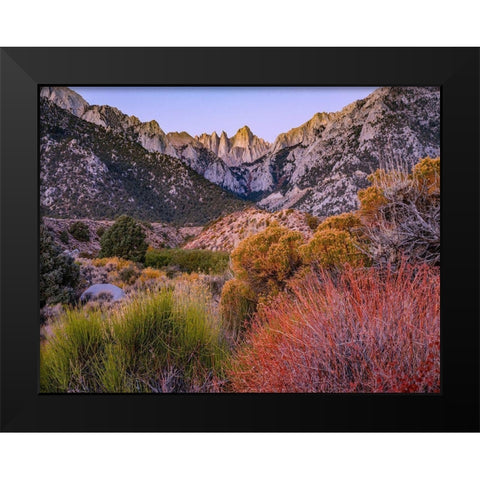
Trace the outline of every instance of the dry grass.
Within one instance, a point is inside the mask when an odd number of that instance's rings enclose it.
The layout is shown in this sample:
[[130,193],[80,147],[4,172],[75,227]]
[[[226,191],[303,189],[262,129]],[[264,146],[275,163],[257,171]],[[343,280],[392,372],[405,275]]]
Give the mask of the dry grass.
[[233,390],[241,392],[440,392],[440,332],[439,269],[425,265],[414,267],[403,262],[398,270],[356,269],[348,267],[341,273],[334,274],[323,271],[291,282],[289,294],[285,292],[260,310],[244,345],[240,347],[230,368],[229,375]]

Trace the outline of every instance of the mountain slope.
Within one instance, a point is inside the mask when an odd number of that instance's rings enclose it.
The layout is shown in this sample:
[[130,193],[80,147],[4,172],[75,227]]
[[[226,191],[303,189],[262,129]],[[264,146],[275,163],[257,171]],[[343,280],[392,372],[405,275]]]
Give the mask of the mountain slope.
[[[84,255],[97,256],[100,250],[100,237],[97,232],[101,228],[105,230],[111,227],[115,221],[111,220],[73,219],[67,219],[43,217],[42,222],[46,228],[52,235],[56,243],[66,250],[71,251],[78,250],[78,252]],[[199,234],[202,230],[202,226],[188,227],[176,227],[170,224],[162,223],[146,223],[141,225],[146,236],[146,240],[148,245],[154,248],[175,248],[181,246],[185,241],[191,237]],[[87,226],[90,237],[88,241],[77,241],[68,231],[71,225],[79,220]]]
[[244,238],[262,231],[274,222],[301,233],[306,241],[313,235],[314,230],[318,224],[318,220],[307,213],[297,211],[292,209],[279,211],[273,213],[261,210],[252,207],[241,211],[235,212],[206,225],[202,232],[198,234],[195,238],[186,243],[183,248],[190,249],[205,249],[217,251],[226,251],[231,252]]
[[124,134],[118,134],[111,128],[106,128],[80,119],[46,99],[41,99],[40,107],[41,121],[40,144],[41,172],[40,193],[42,214],[53,217],[73,218],[110,219],[124,213],[143,220],[171,222],[181,225],[198,225],[246,206],[245,202],[208,181],[177,159],[164,154],[147,152],[139,143],[127,139]]
[[418,87],[387,87],[378,89],[365,99],[354,102],[338,113],[330,114],[317,114],[312,120],[301,126],[277,137],[271,152],[251,164],[242,166],[250,181],[247,192],[241,192],[245,197],[257,200],[260,206],[272,210],[292,207],[320,216],[328,216],[357,208],[357,191],[368,185],[367,176],[378,168],[399,163],[410,167],[423,157],[428,156],[437,157],[440,153],[440,93],[438,88]]
[[[105,128],[110,131],[123,136],[130,141],[138,143],[150,152],[164,153],[173,157],[177,158],[210,181],[232,192],[242,192],[242,178],[232,172],[229,166],[244,161],[250,161],[268,150],[269,144],[263,140],[253,135],[247,126],[240,129],[235,136],[229,139],[224,131],[218,141],[218,146],[206,140],[207,134],[194,138],[186,132],[171,132],[166,134],[160,127],[156,121],[142,122],[135,116],[129,116],[123,113],[117,108],[106,105],[90,105],[78,94],[67,87],[43,87],[40,92],[40,97],[51,101],[61,108],[86,121]],[[213,139],[217,134],[212,134]]]

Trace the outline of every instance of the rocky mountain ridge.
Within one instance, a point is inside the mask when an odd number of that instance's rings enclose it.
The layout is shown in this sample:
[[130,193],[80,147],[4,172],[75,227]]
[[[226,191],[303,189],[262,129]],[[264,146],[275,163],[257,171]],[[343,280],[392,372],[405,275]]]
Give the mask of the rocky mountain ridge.
[[135,116],[128,116],[115,107],[104,105],[90,105],[78,94],[67,87],[43,87],[40,92],[40,97],[47,99],[81,119],[100,126],[119,134],[125,135],[127,139],[138,143],[148,151],[162,153],[180,159],[187,165],[210,181],[233,192],[242,191],[238,181],[229,167],[256,159],[268,150],[270,144],[254,135],[247,126],[242,127],[233,137],[229,138],[224,131],[219,138],[215,132],[210,136],[206,134],[193,137],[185,131],[164,133],[157,121],[142,122]]
[[186,132],[173,132],[165,134],[156,121],[142,123],[135,117],[129,117],[113,107],[88,105],[77,93],[63,87],[45,87],[40,94],[80,118],[103,127],[138,143],[151,152],[162,152],[178,159],[211,182],[244,198],[255,201],[260,207],[273,211],[286,208],[294,208],[320,216],[326,216],[357,208],[357,191],[368,185],[367,176],[381,166],[400,163],[408,168],[425,156],[437,157],[440,152],[440,90],[435,87],[381,87],[364,99],[359,100],[334,113],[317,113],[309,121],[284,133],[280,133],[272,145],[256,137],[247,126],[243,127],[230,139],[224,131],[219,137],[216,132],[193,137]]
[[168,222],[180,225],[200,225],[218,217],[246,207],[248,203],[205,179],[177,158],[156,152],[149,152],[137,142],[129,140],[125,134],[116,132],[113,127],[105,127],[83,120],[45,98],[40,98],[40,199],[42,215],[63,218],[113,219],[121,214],[127,214],[141,220]]
[[352,103],[339,112],[331,114],[318,114],[301,126],[278,136],[271,150],[255,162],[241,165],[243,178],[248,178],[245,191],[239,192],[246,197],[256,201],[259,206],[273,211],[286,208],[295,208],[322,217],[340,213],[358,208],[357,191],[368,186],[367,176],[378,168],[388,168],[392,165],[400,165],[408,170],[424,156],[436,157],[440,155],[440,90],[436,87],[384,87],[376,90],[366,98]]
[[224,130],[219,137],[215,131],[210,135],[205,133],[195,137],[203,146],[211,151],[220,158],[230,167],[235,167],[243,164],[252,162],[269,151],[271,144],[253,134],[249,127],[245,125],[237,131],[233,137],[229,138]]

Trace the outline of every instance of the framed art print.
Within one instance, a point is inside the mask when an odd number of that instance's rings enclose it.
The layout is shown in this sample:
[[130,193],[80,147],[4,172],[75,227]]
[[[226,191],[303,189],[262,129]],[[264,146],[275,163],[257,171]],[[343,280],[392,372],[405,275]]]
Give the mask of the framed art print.
[[1,50],[2,272],[1,363],[2,429],[9,431],[479,431],[478,262],[479,49],[467,48],[7,48]]

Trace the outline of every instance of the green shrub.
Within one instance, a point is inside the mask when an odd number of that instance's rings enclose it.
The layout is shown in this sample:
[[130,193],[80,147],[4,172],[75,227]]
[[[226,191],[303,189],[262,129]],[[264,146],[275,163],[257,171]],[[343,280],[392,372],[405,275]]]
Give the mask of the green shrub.
[[228,266],[229,256],[227,252],[218,252],[206,250],[167,249],[149,249],[146,254],[145,261],[145,265],[154,268],[161,268],[172,267],[176,268],[180,271],[190,273],[194,272],[218,274],[225,272]]
[[101,238],[105,232],[106,230],[107,229],[103,226],[101,226],[96,230],[96,234],[98,238]]
[[69,228],[69,232],[72,236],[74,238],[79,241],[84,242],[86,242],[90,240],[90,234],[88,226],[84,223],[80,221],[77,221],[72,224]]
[[147,221],[142,221],[141,224],[146,228],[149,230],[153,231],[153,227],[151,223]]
[[[136,296],[118,310],[106,311],[97,306],[89,310],[73,309],[66,312],[52,328],[54,333],[41,346],[40,377],[41,392],[119,392],[211,391],[215,386],[207,382],[222,374],[226,354],[221,335],[219,318],[210,308],[211,299],[206,288],[196,284],[188,289],[176,290],[166,289]],[[175,378],[175,386],[167,379]]]
[[136,268],[132,266],[130,266],[119,271],[119,277],[121,281],[128,285],[134,284],[136,280],[140,275],[140,271]]
[[65,230],[64,230],[60,232],[59,237],[62,242],[63,243],[67,245],[69,244],[69,239],[68,232]]
[[136,222],[133,218],[124,215],[118,218],[114,224],[103,234],[100,241],[101,247],[99,254],[99,258],[110,257],[118,257],[137,262],[143,262],[145,259],[145,254],[147,250],[146,236],[141,225]]
[[61,248],[55,244],[53,238],[42,224],[40,227],[40,278],[39,282],[40,292],[40,306],[42,307],[47,304],[64,303],[74,302],[75,298],[75,289],[78,285],[80,273],[79,267],[75,264],[73,258],[63,253]]

